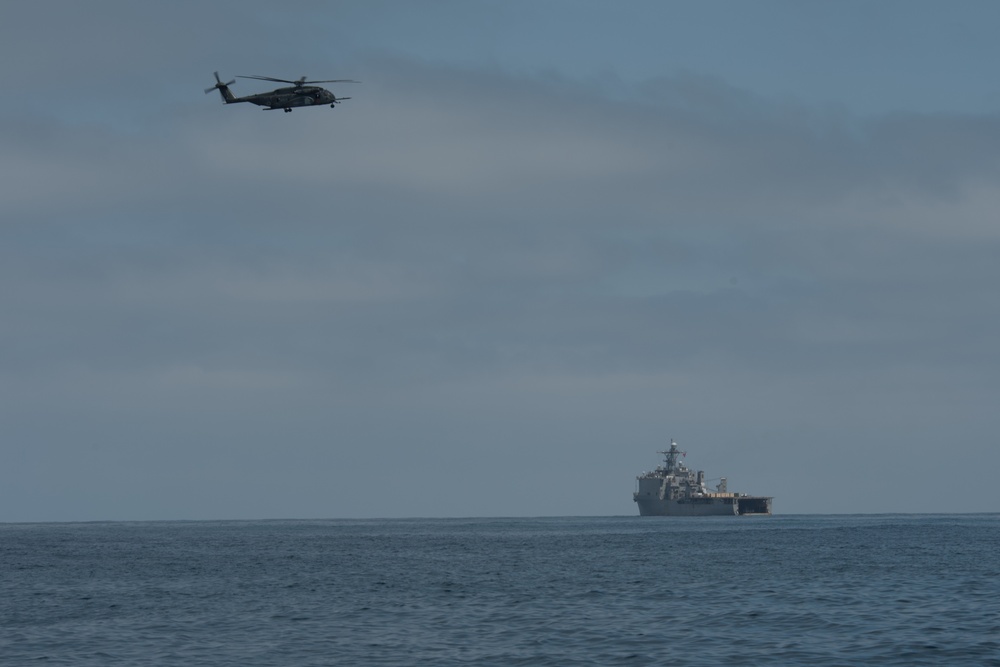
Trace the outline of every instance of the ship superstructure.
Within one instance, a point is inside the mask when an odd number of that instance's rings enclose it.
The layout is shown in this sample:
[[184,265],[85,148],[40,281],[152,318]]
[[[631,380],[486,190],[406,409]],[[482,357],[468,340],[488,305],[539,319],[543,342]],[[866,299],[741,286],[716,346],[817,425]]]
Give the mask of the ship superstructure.
[[634,493],[634,501],[638,504],[640,516],[697,516],[720,515],[771,515],[772,497],[758,496],[728,492],[726,478],[721,478],[713,491],[706,486],[704,471],[692,471],[679,459],[687,453],[680,451],[675,441],[671,440],[670,449],[658,452],[664,455],[664,463],[651,472],[645,472],[637,477],[637,489]]

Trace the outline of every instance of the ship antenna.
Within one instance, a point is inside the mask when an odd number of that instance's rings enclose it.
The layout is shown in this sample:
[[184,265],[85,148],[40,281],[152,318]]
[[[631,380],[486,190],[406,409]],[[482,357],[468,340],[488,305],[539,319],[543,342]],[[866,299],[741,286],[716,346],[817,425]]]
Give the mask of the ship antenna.
[[677,444],[672,437],[670,443],[670,450],[658,452],[665,455],[665,461],[666,465],[665,469],[667,473],[671,473],[675,472],[678,454],[683,453],[678,450]]

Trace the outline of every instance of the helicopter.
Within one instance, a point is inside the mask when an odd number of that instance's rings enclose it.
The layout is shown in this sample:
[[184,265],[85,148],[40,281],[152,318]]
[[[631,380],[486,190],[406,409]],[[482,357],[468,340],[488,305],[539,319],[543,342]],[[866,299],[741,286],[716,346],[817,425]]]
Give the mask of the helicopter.
[[331,92],[321,87],[310,84],[325,83],[361,83],[353,80],[337,80],[307,81],[304,76],[295,81],[263,76],[245,76],[237,75],[237,78],[244,78],[292,84],[292,87],[284,87],[268,92],[239,97],[234,96],[229,87],[235,83],[235,79],[226,83],[222,82],[218,72],[214,72],[217,84],[205,90],[206,95],[213,90],[218,90],[225,104],[247,102],[264,107],[264,110],[272,110],[283,109],[286,113],[291,112],[293,108],[329,104],[332,109],[343,100],[352,99],[348,97],[337,97]]

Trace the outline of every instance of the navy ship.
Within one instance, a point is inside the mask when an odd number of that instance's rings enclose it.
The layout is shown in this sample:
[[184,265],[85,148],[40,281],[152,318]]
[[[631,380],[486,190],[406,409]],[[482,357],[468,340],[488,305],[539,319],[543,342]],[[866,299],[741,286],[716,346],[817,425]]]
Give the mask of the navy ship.
[[706,487],[704,471],[691,471],[678,459],[687,454],[679,450],[675,441],[671,440],[670,450],[657,452],[665,456],[664,464],[649,472],[645,472],[637,477],[637,489],[633,495],[641,516],[703,516],[726,515],[771,515],[772,497],[757,496],[728,492],[726,477],[721,479],[713,492]]

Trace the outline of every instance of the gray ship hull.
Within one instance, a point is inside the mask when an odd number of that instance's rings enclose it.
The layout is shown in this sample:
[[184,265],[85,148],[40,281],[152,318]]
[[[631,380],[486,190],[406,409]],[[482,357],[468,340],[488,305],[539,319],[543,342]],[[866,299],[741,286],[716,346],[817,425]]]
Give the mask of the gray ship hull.
[[[705,499],[713,502],[695,502],[688,500],[677,500],[653,498],[636,498],[640,516],[714,516],[725,515],[732,516],[737,514],[736,507],[731,498]],[[727,505],[726,501],[730,501]]]
[[771,498],[751,496],[728,498],[699,498],[672,500],[655,497],[641,497],[636,494],[635,499],[639,509],[640,516],[728,516],[760,514],[765,515],[771,515]]

